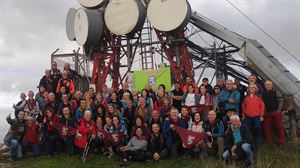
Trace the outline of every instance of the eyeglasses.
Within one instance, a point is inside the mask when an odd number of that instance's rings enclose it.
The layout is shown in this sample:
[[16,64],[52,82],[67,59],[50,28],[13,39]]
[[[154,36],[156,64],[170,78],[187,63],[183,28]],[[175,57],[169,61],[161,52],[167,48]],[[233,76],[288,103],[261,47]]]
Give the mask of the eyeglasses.
[[216,89],[221,89],[219,88],[213,88]]

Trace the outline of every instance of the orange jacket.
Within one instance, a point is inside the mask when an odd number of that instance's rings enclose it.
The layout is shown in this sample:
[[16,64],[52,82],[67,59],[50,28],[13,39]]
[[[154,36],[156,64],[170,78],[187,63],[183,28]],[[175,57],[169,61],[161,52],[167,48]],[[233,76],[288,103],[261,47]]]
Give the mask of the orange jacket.
[[[194,87],[194,93],[198,94],[199,92],[197,84],[193,83],[192,84]],[[182,89],[183,89],[183,93],[188,93],[188,86],[189,85],[185,84]]]
[[265,107],[263,100],[258,96],[256,95],[251,96],[249,95],[247,96],[246,96],[242,104],[242,115],[245,116],[250,117],[263,116]]
[[57,94],[58,93],[60,92],[60,88],[63,86],[66,87],[67,92],[69,92],[72,96],[75,92],[75,86],[73,80],[69,79],[65,79],[61,78],[58,83],[56,90]]

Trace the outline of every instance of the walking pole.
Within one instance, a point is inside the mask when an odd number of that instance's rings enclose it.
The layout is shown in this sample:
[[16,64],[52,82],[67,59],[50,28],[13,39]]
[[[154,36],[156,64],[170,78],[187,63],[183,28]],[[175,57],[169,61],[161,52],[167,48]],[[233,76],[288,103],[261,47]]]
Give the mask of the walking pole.
[[86,158],[88,154],[89,147],[92,140],[92,138],[89,133],[87,144],[86,142],[85,148],[83,152],[82,159],[81,158],[82,164],[85,164]]

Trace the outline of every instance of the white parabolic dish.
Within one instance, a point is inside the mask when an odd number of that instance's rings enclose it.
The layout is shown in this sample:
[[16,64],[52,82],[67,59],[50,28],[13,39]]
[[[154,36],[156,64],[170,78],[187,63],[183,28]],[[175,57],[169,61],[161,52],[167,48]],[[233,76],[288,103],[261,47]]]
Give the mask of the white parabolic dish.
[[92,10],[80,8],[77,11],[75,19],[74,29],[76,40],[77,41],[79,45],[83,45],[96,46],[100,41],[102,37],[104,29],[103,14],[104,13],[98,10]]
[[66,32],[67,36],[70,41],[74,41],[75,40],[74,25],[76,13],[76,9],[72,8],[70,8],[67,14],[66,21]]
[[140,1],[132,0],[111,0],[106,7],[104,17],[105,23],[108,29],[113,33],[117,35],[123,35],[128,34],[137,29],[142,28],[145,18],[145,9],[143,5],[142,5]]
[[161,31],[165,31],[166,32],[175,30],[178,28],[186,26],[190,18],[191,13],[191,9],[189,3],[185,0],[151,0],[149,4],[147,12],[147,16],[152,25],[157,29]]
[[101,7],[107,0],[80,0],[79,2],[83,7],[93,9]]

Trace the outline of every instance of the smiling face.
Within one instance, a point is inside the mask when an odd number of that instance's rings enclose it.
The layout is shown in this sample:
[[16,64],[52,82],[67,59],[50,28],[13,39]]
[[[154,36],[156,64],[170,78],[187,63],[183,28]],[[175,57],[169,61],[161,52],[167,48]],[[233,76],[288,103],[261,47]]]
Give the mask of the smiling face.
[[207,90],[205,86],[202,85],[200,88],[200,92],[202,95],[206,94]]
[[69,117],[70,115],[70,109],[67,107],[66,106],[63,110],[63,114],[65,117]]
[[86,100],[81,100],[80,105],[80,106],[82,109],[86,109],[87,105],[87,104]]
[[187,116],[188,114],[188,109],[186,107],[182,107],[181,112],[182,117],[183,116]]
[[112,123],[112,122],[111,118],[107,117],[105,118],[105,122],[107,125],[111,125]]
[[34,92],[33,91],[29,91],[28,94],[28,96],[31,100],[34,96]]
[[209,111],[208,115],[208,119],[210,122],[214,122],[216,119],[216,112],[214,111]]
[[176,108],[172,108],[170,114],[170,115],[173,120],[177,120],[178,118],[178,110]]
[[273,88],[273,83],[270,81],[266,81],[265,83],[265,87],[267,91],[271,91]]
[[160,132],[160,128],[158,124],[154,123],[152,126],[152,131],[154,134],[158,134]]
[[190,85],[188,88],[189,92],[190,93],[194,93],[194,87]]
[[231,80],[227,80],[226,82],[226,86],[225,84],[227,90],[232,90],[233,88],[233,81]]
[[141,126],[142,125],[142,121],[141,118],[136,118],[135,122],[136,126]]
[[152,118],[154,119],[158,119],[159,117],[159,112],[157,110],[153,110],[152,113]]
[[87,121],[91,121],[91,112],[87,110],[84,112],[84,119]]
[[96,121],[97,128],[98,127],[102,127],[103,123],[102,118],[100,117],[98,117]]
[[20,111],[18,115],[18,119],[21,121],[23,121],[25,118],[25,112],[24,111]]
[[199,113],[195,113],[194,118],[195,122],[200,122],[201,121],[201,117]]
[[232,118],[234,119],[230,119],[232,127],[236,129],[238,129],[240,126],[240,120],[236,118]]
[[119,124],[119,118],[117,117],[113,117],[112,123],[114,124],[112,125],[118,126]]
[[141,128],[137,128],[135,132],[137,137],[141,137],[143,134],[143,130]]
[[108,108],[108,112],[112,114],[114,113],[114,107],[111,105],[110,105],[106,108]]

